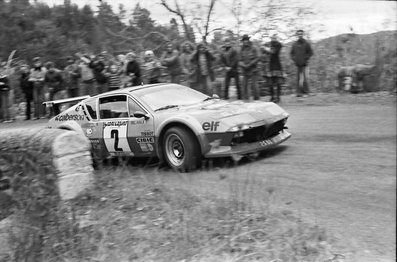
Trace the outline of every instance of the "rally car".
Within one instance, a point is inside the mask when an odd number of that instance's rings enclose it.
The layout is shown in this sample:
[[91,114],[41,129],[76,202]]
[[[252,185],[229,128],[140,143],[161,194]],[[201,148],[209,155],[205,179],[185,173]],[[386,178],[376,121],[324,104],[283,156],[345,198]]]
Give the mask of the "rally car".
[[[49,120],[48,127],[73,130],[87,137],[92,145],[93,159],[102,159],[114,156],[155,157],[165,161],[172,168],[182,171],[191,171],[200,165],[202,158],[226,157],[236,155],[246,155],[259,152],[275,146],[287,140],[291,135],[286,129],[286,124],[289,114],[275,103],[257,101],[251,102],[235,101],[231,102],[220,99],[216,96],[211,97],[195,90],[181,85],[168,83],[162,84],[146,85],[121,89],[104,93],[91,97],[81,97],[57,101],[46,102],[47,106],[52,106],[59,114]],[[66,103],[76,103],[68,109],[62,109]]]

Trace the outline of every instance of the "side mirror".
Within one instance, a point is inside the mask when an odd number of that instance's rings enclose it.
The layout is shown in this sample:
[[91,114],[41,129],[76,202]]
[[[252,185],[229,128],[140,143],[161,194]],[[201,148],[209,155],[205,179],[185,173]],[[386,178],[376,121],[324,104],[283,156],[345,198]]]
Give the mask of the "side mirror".
[[149,117],[149,116],[143,112],[141,111],[135,111],[133,115],[134,117],[139,118],[145,118],[145,120],[150,118]]
[[219,96],[217,94],[213,94],[212,97],[218,99],[219,99]]

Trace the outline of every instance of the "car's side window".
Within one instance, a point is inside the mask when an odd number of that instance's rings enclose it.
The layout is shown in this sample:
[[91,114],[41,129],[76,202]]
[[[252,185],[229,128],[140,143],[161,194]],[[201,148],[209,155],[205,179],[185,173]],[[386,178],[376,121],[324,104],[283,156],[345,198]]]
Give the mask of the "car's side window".
[[102,119],[117,118],[121,118],[128,117],[127,103],[127,99],[126,95],[113,95],[115,96],[104,97],[99,99],[99,108],[100,118]]
[[144,113],[146,111],[142,109],[133,99],[129,97],[128,100],[128,106],[129,116],[132,117],[133,117],[135,112],[140,111]]
[[89,114],[90,115],[92,119],[97,119],[96,104],[96,98],[94,98],[87,100],[85,103],[85,104]]

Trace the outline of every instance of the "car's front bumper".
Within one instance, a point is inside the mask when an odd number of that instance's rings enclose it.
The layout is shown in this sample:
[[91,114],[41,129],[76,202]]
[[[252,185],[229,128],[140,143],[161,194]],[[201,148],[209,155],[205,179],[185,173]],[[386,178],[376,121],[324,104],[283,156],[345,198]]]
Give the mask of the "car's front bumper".
[[250,143],[246,143],[233,146],[222,146],[212,147],[208,153],[204,155],[206,158],[225,157],[235,155],[246,155],[252,153],[259,152],[273,147],[285,141],[291,137],[291,134],[285,130],[284,130],[277,135],[268,139]]

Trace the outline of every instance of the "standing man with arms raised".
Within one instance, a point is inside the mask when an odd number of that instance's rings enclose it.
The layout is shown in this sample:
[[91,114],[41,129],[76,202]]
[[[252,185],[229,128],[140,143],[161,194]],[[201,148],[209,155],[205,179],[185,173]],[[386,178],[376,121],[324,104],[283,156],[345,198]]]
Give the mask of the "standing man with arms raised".
[[306,96],[309,94],[309,89],[307,81],[307,68],[308,62],[311,57],[313,53],[311,46],[308,41],[303,38],[304,32],[303,30],[298,30],[297,33],[298,40],[293,43],[290,54],[291,58],[294,62],[297,67],[297,82],[296,93],[297,97]]

